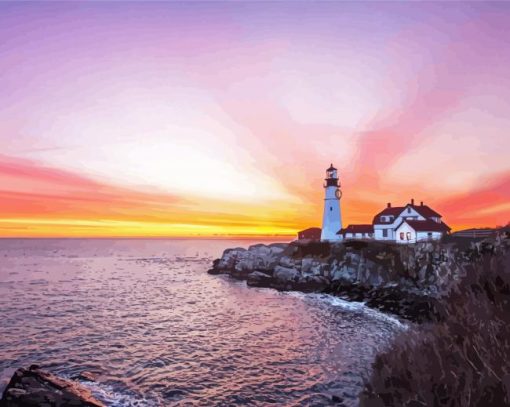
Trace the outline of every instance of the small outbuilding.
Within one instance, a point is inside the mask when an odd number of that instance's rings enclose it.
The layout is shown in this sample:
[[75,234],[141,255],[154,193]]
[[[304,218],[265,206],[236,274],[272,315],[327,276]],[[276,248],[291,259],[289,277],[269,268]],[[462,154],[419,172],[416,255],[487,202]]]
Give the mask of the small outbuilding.
[[301,240],[308,240],[319,241],[321,238],[321,232],[322,232],[321,228],[316,227],[312,227],[298,232],[298,239]]
[[509,239],[510,237],[510,223],[505,226],[499,229],[498,232],[499,236]]
[[497,233],[497,229],[489,228],[470,228],[472,229],[467,229],[454,232],[451,236],[466,238],[478,239],[485,238],[495,237]]
[[341,229],[338,233],[342,238],[342,240],[349,239],[372,239],[374,232],[374,228],[372,224],[358,224],[354,225],[350,225],[345,228]]

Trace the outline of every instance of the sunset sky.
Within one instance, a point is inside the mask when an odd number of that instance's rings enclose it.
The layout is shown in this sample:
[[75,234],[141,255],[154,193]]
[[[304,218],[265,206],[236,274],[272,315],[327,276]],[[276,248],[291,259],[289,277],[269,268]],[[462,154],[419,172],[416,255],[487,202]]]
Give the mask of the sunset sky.
[[439,212],[453,229],[506,224],[510,219],[510,3],[351,3],[337,2],[119,3],[0,3],[0,236],[167,236],[292,235],[301,228],[321,225],[324,171],[332,162],[339,169],[343,192],[342,209],[344,223],[366,223],[389,202],[401,206],[412,198],[423,201]]

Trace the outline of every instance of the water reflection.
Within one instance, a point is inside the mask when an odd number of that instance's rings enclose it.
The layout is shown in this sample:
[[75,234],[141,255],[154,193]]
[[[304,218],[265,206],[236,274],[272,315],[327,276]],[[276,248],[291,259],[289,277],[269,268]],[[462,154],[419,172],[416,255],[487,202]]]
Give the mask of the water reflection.
[[268,289],[247,288],[244,283],[205,273],[211,262],[226,247],[246,245],[250,242],[182,240],[5,240],[0,242],[0,305],[2,312],[0,347],[0,377],[4,385],[15,368],[37,362],[60,374],[70,376],[86,369],[100,373],[98,384],[93,385],[94,391],[110,405],[182,405],[189,403],[201,405],[248,404],[265,405],[269,403],[292,405],[328,404],[332,393],[344,398],[344,405],[356,405],[356,396],[376,351],[403,327],[393,319],[361,306],[318,294],[281,293]]

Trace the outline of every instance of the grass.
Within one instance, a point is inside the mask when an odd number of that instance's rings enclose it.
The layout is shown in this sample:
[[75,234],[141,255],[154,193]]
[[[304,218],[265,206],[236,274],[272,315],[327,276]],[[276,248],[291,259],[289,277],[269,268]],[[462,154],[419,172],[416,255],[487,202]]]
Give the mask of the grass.
[[373,373],[360,396],[360,406],[476,406],[491,407],[510,406],[510,253],[503,250],[497,253],[483,253],[466,266],[466,276],[439,302],[440,321],[417,326],[398,337],[391,348],[378,356],[373,365]]

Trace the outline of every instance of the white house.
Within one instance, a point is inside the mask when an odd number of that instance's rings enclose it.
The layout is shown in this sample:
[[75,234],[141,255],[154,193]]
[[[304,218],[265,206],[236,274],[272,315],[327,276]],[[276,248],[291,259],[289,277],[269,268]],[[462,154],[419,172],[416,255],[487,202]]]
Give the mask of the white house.
[[[392,207],[390,202],[386,208],[377,214],[373,219],[372,225],[350,225],[346,228],[338,231],[339,235],[346,239],[367,239],[372,238],[376,240],[390,241],[398,243],[414,243],[419,241],[440,239],[444,234],[449,233],[450,229],[442,220],[442,216],[421,202],[419,206],[414,204],[413,198],[410,203],[400,207]],[[373,226],[373,235],[368,232],[368,226]]]
[[430,220],[405,220],[395,229],[396,243],[415,243],[419,241],[434,240],[440,239],[449,229],[445,224]]

